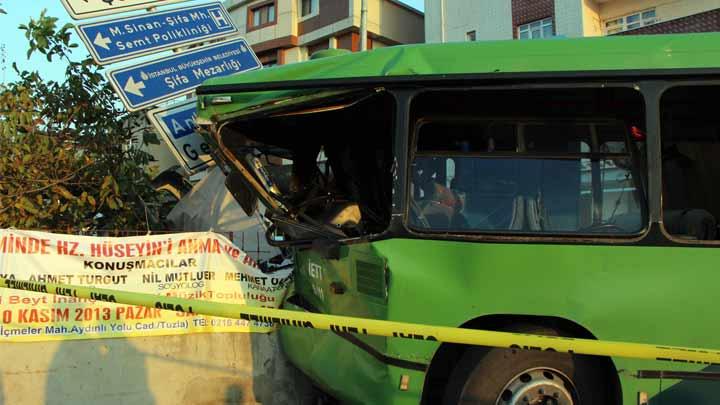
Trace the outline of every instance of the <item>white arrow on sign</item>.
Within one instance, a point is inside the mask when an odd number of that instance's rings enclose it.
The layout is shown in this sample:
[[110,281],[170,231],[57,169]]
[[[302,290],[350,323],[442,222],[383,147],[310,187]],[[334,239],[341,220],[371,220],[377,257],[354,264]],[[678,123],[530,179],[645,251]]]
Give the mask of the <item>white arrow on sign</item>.
[[140,91],[146,87],[143,81],[134,82],[134,77],[130,76],[125,86],[124,85],[124,90],[130,93],[140,97],[144,97],[144,94]]
[[105,37],[99,32],[98,32],[93,42],[94,44],[103,48],[107,50],[109,50],[109,44],[112,42],[110,38]]

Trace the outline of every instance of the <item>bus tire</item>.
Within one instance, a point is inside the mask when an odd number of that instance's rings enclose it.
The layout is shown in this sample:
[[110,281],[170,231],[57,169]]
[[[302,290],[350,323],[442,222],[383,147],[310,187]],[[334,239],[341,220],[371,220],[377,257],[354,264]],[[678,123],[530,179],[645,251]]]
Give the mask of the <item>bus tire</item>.
[[[546,351],[479,347],[475,346],[466,350],[451,373],[442,402],[446,405],[468,404],[487,405],[553,403],[560,405],[571,404],[594,405],[607,404],[609,386],[603,364],[598,357]],[[558,336],[558,332],[546,327],[530,325],[514,325],[505,331],[543,335]]]

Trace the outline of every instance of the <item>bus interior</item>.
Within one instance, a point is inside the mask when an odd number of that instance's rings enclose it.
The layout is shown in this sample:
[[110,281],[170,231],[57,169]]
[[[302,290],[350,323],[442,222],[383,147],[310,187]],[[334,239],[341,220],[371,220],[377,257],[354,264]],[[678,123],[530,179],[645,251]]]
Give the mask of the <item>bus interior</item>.
[[681,86],[668,89],[661,98],[661,112],[663,218],[664,230],[677,239],[709,241],[717,240],[720,236],[717,229],[717,222],[720,217],[720,193],[716,187],[720,182],[720,131],[720,120],[713,100],[720,87],[706,86]]

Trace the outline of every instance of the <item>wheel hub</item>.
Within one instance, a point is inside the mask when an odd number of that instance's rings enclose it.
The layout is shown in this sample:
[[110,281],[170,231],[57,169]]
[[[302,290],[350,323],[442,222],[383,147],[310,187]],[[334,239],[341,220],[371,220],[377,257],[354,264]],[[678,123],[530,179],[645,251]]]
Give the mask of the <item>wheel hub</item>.
[[576,404],[574,394],[575,390],[570,381],[567,377],[557,370],[546,368],[537,368],[524,371],[515,377],[505,386],[496,402],[497,405],[572,405]]

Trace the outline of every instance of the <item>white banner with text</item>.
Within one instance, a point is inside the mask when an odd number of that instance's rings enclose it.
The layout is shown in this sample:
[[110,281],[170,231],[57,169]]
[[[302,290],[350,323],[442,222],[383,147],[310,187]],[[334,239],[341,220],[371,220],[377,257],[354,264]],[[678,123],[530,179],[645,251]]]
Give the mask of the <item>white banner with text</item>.
[[[32,231],[0,230],[0,277],[91,286],[173,297],[278,308],[292,277],[292,268],[285,268],[268,274],[261,272],[254,260],[222,235],[209,232],[114,238],[55,234]],[[189,314],[158,308],[147,308],[109,303],[91,299],[0,289],[0,342],[20,342],[141,336],[154,336],[204,332],[269,332],[270,325],[244,321]]]

